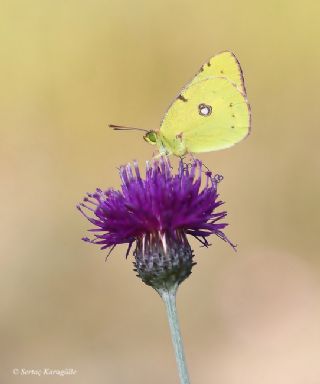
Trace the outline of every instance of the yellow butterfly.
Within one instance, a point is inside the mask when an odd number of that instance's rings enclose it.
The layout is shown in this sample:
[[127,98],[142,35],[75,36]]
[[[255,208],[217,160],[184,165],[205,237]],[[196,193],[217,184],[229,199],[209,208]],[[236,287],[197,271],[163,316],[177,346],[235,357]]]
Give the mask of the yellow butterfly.
[[[181,157],[189,153],[198,153],[218,150],[230,147],[244,139],[250,133],[251,117],[250,108],[247,98],[243,75],[239,62],[234,54],[229,51],[225,51],[211,58],[208,62],[203,65],[192,81],[185,86],[169,107],[161,123],[159,130],[146,131],[144,139],[151,144],[157,145],[161,156],[173,154]],[[136,129],[111,125],[115,129]]]

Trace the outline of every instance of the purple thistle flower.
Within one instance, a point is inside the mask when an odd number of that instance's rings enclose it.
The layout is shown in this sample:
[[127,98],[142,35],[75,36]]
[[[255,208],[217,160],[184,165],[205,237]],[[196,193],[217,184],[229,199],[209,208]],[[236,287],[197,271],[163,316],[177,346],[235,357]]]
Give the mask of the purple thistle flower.
[[[83,202],[77,206],[81,213],[96,227],[88,231],[94,232],[94,239],[83,238],[84,241],[101,245],[101,249],[110,248],[110,253],[117,244],[128,243],[127,257],[134,242],[136,242],[136,249],[134,253],[136,259],[135,266],[140,276],[148,284],[153,285],[155,276],[152,274],[153,284],[150,283],[150,274],[155,267],[157,271],[175,267],[174,275],[178,284],[191,273],[193,254],[187,239],[186,235],[192,235],[205,246],[210,245],[207,239],[210,235],[216,235],[234,247],[222,231],[228,224],[220,221],[227,215],[226,211],[215,212],[223,203],[219,198],[217,191],[217,185],[222,177],[217,174],[214,178],[210,172],[202,172],[202,164],[199,160],[195,160],[190,164],[184,164],[181,159],[177,174],[173,174],[168,158],[161,158],[146,164],[146,177],[142,178],[136,161],[133,166],[129,164],[120,168],[120,175],[122,182],[121,191],[111,189],[104,191],[98,189],[93,193],[88,193]],[[181,272],[181,265],[187,261],[188,266],[187,271]],[[82,209],[86,208],[91,214]]]

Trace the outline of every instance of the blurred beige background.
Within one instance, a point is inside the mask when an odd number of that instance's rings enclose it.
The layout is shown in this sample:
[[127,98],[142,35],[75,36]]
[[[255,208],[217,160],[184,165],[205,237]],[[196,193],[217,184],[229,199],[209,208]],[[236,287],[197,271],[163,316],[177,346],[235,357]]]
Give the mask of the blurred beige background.
[[[220,190],[229,212],[227,235],[240,246],[237,255],[219,239],[207,250],[193,242],[198,263],[191,277],[182,285],[178,297],[179,313],[192,383],[241,384],[320,384],[320,303],[319,220],[319,89],[320,85],[319,6],[317,1],[196,1],[34,0],[28,1],[2,0],[0,13],[1,219],[1,353],[0,383],[173,383],[178,381],[165,312],[159,297],[132,273],[132,257],[125,261],[125,247],[117,247],[106,264],[104,253],[80,240],[89,226],[74,207],[86,191],[120,185],[116,167],[136,158],[142,163],[152,156],[153,149],[135,132],[115,132],[107,128],[108,122],[157,129],[163,113],[178,91],[210,56],[224,49],[234,50],[242,64],[253,113],[253,129],[250,137],[232,149],[200,156],[208,166],[225,177]],[[76,368],[78,374],[68,377],[13,376],[13,368],[40,369]]]

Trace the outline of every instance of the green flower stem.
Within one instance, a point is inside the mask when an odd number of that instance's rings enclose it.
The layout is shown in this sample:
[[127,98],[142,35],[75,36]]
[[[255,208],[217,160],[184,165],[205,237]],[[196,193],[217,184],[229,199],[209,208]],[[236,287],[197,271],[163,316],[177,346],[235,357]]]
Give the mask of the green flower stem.
[[165,304],[169,323],[173,345],[174,347],[176,360],[181,384],[190,384],[185,357],[184,355],[183,344],[179,326],[177,313],[176,308],[176,298],[177,286],[173,286],[172,288],[164,289],[159,289],[157,290],[163,300]]

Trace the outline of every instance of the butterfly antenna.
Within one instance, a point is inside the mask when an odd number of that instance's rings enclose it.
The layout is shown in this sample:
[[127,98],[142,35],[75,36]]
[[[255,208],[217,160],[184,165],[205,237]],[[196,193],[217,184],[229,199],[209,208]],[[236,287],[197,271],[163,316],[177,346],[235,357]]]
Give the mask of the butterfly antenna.
[[147,133],[150,131],[141,128],[129,127],[121,126],[110,124],[109,123],[109,127],[113,129],[114,130],[133,130],[147,132]]

